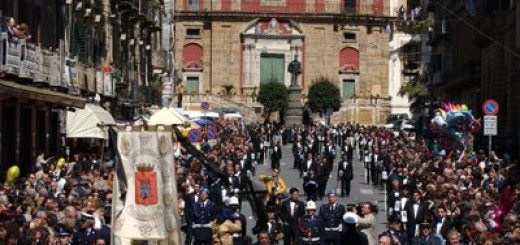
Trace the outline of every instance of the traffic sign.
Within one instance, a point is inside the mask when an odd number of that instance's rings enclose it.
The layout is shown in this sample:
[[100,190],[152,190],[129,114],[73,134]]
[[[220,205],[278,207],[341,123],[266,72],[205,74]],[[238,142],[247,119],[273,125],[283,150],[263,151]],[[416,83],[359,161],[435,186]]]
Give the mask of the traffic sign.
[[483,126],[484,131],[484,135],[489,136],[496,136],[497,134],[497,116],[493,115],[487,115],[485,116],[484,117],[484,128]]
[[209,103],[205,101],[201,103],[201,106],[202,110],[206,111],[209,110]]
[[208,126],[207,131],[207,135],[208,139],[215,139],[217,136],[217,131],[215,127],[213,126]]
[[201,137],[202,135],[200,131],[201,130],[195,129],[191,129],[188,134],[188,138],[190,142],[194,143],[195,142],[200,142],[202,137]]
[[489,99],[485,101],[482,106],[483,113],[486,115],[495,115],[497,114],[499,110],[499,106],[498,102],[492,99]]

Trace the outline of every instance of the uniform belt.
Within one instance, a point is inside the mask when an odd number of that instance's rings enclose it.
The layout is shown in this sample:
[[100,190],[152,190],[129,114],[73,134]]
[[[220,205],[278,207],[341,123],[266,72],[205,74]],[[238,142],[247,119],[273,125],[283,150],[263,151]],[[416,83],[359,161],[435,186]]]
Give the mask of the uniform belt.
[[192,228],[212,228],[213,224],[213,222],[210,222],[206,224],[193,224]]
[[342,231],[342,229],[341,225],[337,227],[326,227],[325,226],[324,231]]
[[313,238],[302,237],[302,240],[305,241],[320,241],[320,237],[311,237]]

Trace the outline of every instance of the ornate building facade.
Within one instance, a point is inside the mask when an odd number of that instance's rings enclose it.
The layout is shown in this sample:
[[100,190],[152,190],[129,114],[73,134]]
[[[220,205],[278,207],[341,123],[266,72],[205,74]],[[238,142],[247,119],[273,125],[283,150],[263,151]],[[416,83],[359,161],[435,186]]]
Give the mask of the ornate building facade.
[[367,0],[230,0],[215,1],[205,0],[182,0],[177,2],[175,14],[175,65],[178,72],[178,78],[184,82],[188,95],[205,94],[218,94],[226,87],[232,86],[237,98],[250,97],[255,94],[262,83],[274,81],[290,86],[290,75],[287,71],[288,64],[296,58],[302,63],[302,75],[297,79],[305,94],[313,81],[321,77],[326,77],[337,84],[344,102],[336,117],[343,121],[352,121],[369,124],[382,124],[390,111],[389,76],[389,34],[386,29],[389,19],[396,15],[399,1]]

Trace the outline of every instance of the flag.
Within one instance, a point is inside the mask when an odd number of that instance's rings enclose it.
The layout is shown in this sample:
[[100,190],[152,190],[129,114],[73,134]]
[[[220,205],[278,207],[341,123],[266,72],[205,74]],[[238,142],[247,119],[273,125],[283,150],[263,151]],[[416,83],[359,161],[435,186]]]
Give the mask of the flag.
[[126,192],[126,188],[128,185],[127,181],[127,177],[125,173],[124,167],[122,164],[121,156],[120,153],[117,148],[117,140],[118,138],[116,130],[111,127],[109,127],[108,131],[110,140],[111,140],[113,151],[116,155],[115,159],[114,160],[115,162],[114,167],[115,165],[116,175],[119,182],[119,186],[120,200],[124,202],[125,200]]

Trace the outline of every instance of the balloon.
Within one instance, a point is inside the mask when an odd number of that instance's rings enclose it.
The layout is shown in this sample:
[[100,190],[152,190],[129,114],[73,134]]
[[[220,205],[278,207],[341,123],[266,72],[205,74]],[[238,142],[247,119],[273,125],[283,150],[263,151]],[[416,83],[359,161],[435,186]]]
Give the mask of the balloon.
[[20,174],[20,170],[18,166],[14,165],[10,167],[7,172],[7,182],[12,183],[18,178]]
[[59,158],[57,162],[56,167],[59,169],[63,168],[65,166],[66,162],[64,158]]

